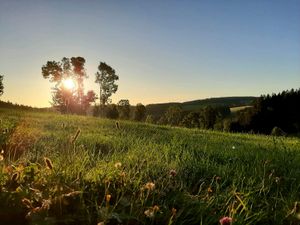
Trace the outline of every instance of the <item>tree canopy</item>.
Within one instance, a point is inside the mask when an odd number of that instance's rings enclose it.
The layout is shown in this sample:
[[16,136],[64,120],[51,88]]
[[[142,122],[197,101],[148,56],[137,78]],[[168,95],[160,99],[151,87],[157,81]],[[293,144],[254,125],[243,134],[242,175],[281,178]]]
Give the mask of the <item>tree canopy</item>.
[[145,119],[146,113],[146,108],[143,104],[139,103],[138,103],[135,108],[134,119],[134,120],[139,121],[143,121]]
[[116,75],[115,71],[112,67],[108,65],[104,62],[100,62],[99,66],[98,67],[98,72],[95,74],[96,78],[95,83],[98,83],[100,88],[100,94],[99,92],[100,100],[100,105],[104,105],[110,101],[110,96],[118,90],[118,85],[114,83],[119,79],[118,75]]
[[[87,95],[84,95],[84,79],[88,77],[86,73],[85,66],[85,59],[82,57],[76,57],[68,58],[64,57],[61,61],[49,61],[44,65],[42,67],[42,75],[45,79],[49,79],[51,82],[56,83],[53,89],[52,101],[52,105],[57,108],[60,112],[67,113],[77,113],[81,114],[86,112],[87,109],[91,102],[95,101],[96,95],[93,91],[89,91]],[[71,84],[69,87],[63,84],[65,82]]]
[[119,117],[122,119],[129,119],[130,115],[130,105],[129,100],[125,99],[123,99],[118,102],[117,107],[119,113]]

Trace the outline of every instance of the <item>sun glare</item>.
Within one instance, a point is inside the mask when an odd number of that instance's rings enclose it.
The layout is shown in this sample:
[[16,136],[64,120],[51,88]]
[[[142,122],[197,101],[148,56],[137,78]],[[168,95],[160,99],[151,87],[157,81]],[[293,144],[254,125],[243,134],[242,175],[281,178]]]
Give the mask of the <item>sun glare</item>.
[[63,80],[63,84],[65,88],[70,89],[70,90],[75,88],[76,85],[75,84],[74,80],[70,78]]

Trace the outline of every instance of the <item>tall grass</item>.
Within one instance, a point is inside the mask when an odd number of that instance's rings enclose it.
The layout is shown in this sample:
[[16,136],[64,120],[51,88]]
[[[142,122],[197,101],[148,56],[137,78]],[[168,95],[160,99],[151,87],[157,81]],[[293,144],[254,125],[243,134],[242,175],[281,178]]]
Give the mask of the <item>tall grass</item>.
[[[42,113],[17,112],[1,110],[1,130],[10,126],[11,134],[1,137],[0,147],[4,148],[4,156],[0,164],[0,216],[6,224],[26,223],[31,224],[181,224],[218,224],[220,219],[225,216],[231,217],[234,224],[299,224],[300,210],[300,141],[295,138],[280,138],[256,135],[236,134],[160,126],[124,121],[119,121],[116,127],[116,121],[88,117]],[[15,150],[22,149],[18,158],[10,156],[11,149]],[[17,149],[14,145],[14,141],[20,141]]]

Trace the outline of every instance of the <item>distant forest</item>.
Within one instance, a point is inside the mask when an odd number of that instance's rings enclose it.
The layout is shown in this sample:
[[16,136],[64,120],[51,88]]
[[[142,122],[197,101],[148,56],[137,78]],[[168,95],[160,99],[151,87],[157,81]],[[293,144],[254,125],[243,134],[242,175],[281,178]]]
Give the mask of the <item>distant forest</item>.
[[230,131],[239,132],[250,132],[266,134],[281,135],[292,133],[300,133],[300,89],[296,90],[293,89],[289,91],[284,91],[278,94],[274,94],[270,95],[262,96],[255,101],[253,107],[245,109],[237,113],[237,119],[231,123],[230,127]]
[[25,105],[13,103],[8,101],[7,102],[3,101],[0,100],[0,108],[15,109],[22,110],[39,111],[39,112],[52,111],[54,111],[50,109],[52,108],[38,108]]
[[[154,104],[145,106],[139,103],[135,106],[131,106],[128,100],[121,100],[116,104],[109,104],[102,107],[96,106],[91,107],[88,114],[101,117],[119,120],[131,120],[162,125],[178,126],[182,127],[191,128],[207,129],[231,132],[243,132],[282,136],[283,135],[300,134],[300,89],[295,90],[293,89],[288,91],[284,91],[278,94],[266,95],[259,97],[240,97],[216,98],[180,103],[174,103]],[[0,108],[5,108],[40,111],[54,111],[54,108],[42,109],[0,101]],[[234,113],[229,109],[233,106],[248,106]]]
[[290,134],[300,134],[300,89],[296,90],[292,89],[293,90],[286,91],[276,94],[268,95],[264,95],[258,98],[253,98],[252,97],[252,102],[248,102],[251,98],[247,99],[247,105],[250,106],[234,113],[231,112],[229,107],[233,104],[228,104],[228,99],[224,104],[215,105],[217,104],[205,105],[197,110],[184,110],[184,105],[171,105],[157,121],[160,124],[167,124],[175,126],[181,126],[191,128],[209,129],[232,132],[242,132],[282,136]]

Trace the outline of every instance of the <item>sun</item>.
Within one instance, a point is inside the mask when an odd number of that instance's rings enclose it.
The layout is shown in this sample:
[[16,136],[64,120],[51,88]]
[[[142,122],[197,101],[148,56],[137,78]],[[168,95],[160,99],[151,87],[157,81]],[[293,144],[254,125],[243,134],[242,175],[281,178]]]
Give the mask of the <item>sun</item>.
[[75,88],[76,86],[75,81],[73,79],[69,78],[62,81],[64,87],[71,90]]

